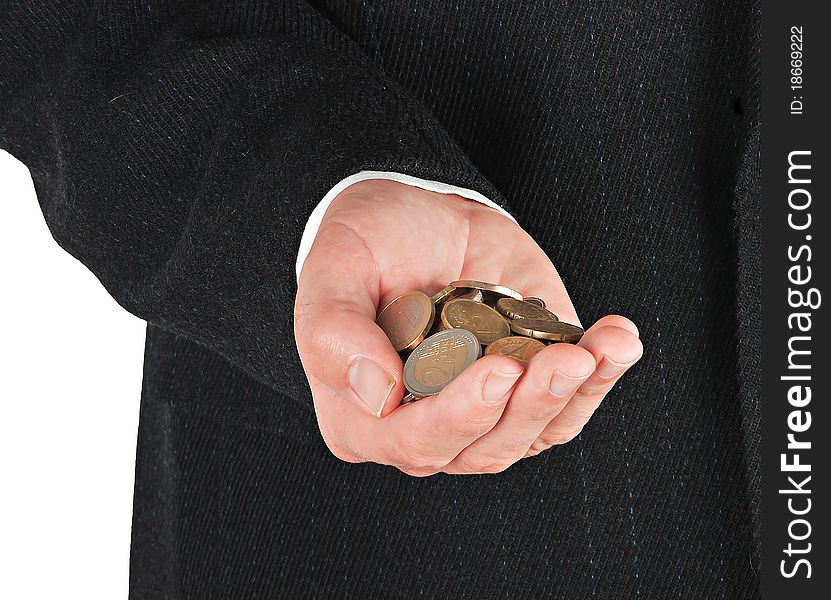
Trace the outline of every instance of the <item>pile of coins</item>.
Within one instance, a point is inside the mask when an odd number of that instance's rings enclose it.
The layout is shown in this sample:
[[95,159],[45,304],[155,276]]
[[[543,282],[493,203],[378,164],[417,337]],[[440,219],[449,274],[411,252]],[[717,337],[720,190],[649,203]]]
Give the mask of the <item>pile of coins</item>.
[[404,403],[437,394],[466,368],[484,354],[499,354],[515,359],[524,364],[550,343],[577,343],[584,331],[578,326],[560,321],[554,313],[547,309],[543,300],[535,297],[525,297],[509,287],[479,281],[461,280],[452,283],[431,297],[420,291],[407,292],[395,299],[379,312],[376,321],[405,361],[403,377],[408,393],[404,399]]

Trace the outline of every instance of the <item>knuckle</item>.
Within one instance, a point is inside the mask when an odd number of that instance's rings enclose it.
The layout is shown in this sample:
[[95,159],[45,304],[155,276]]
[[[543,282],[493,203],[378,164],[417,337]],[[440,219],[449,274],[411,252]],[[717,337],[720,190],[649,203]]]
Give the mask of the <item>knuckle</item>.
[[573,421],[581,424],[581,426],[592,418],[600,403],[599,400],[597,402],[575,405],[573,416],[568,421]]
[[470,458],[462,462],[460,466],[463,472],[471,474],[493,474],[503,472],[512,465],[514,461],[503,458],[498,458],[483,456]]
[[548,423],[557,413],[559,407],[548,407],[538,410],[531,410],[526,413],[528,421],[535,423]]
[[607,382],[592,382],[590,381],[583,384],[580,388],[578,393],[579,397],[590,400],[590,401],[599,402],[608,392],[612,387],[615,381]]
[[405,460],[404,464],[409,468],[419,470],[435,471],[437,467],[435,459],[425,456],[411,456]]
[[305,318],[301,316],[296,316],[295,325],[295,336],[299,352],[302,354],[312,354],[325,349],[330,343],[331,332],[321,326],[321,319]]
[[583,427],[578,427],[541,435],[538,439],[532,446],[542,450],[546,450],[554,446],[562,445],[570,442],[581,433]]
[[527,438],[512,437],[504,440],[499,444],[499,449],[501,453],[510,456],[521,456],[527,448]]
[[422,478],[429,477],[436,474],[439,470],[431,469],[420,469],[409,467],[399,466],[401,467],[396,467],[402,472],[409,476],[418,478]]
[[479,436],[492,429],[501,414],[497,407],[478,405],[466,413],[460,425],[455,428],[456,435],[467,437],[471,435]]
[[[354,334],[351,308],[340,305],[337,300],[332,299],[324,312],[320,309],[309,306],[310,315],[302,318],[295,326],[295,335],[298,348],[301,354],[316,355],[328,360],[333,356],[339,355],[342,351],[344,340]],[[336,314],[337,318],[332,316]]]
[[392,454],[392,464],[405,465],[410,469],[425,470],[429,470],[434,468],[438,462],[433,453],[426,448],[423,440],[417,433],[411,432],[400,440]]
[[508,469],[513,463],[511,462],[507,462],[497,461],[499,462],[487,463],[483,464],[478,470],[479,473],[488,474],[493,474],[500,473]]

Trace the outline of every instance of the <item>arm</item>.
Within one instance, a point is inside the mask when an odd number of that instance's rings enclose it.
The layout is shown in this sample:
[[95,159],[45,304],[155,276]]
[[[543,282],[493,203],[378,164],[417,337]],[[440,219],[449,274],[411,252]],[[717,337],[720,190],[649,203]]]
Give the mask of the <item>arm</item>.
[[[464,372],[437,396],[402,407],[401,361],[374,321],[377,306],[406,290],[436,288],[463,276],[496,281],[543,298],[565,321],[580,322],[551,260],[515,222],[483,204],[394,182],[362,181],[340,191],[326,210],[296,284],[295,261],[303,227],[318,202],[340,181],[364,170],[396,172],[500,198],[433,118],[357,52],[353,45],[303,2],[272,2],[268,14],[249,14],[232,6],[161,1],[78,8],[71,2],[17,2],[0,17],[0,43],[8,50],[0,64],[0,144],[29,166],[47,223],[58,243],[88,266],[123,307],[155,324],[207,346],[283,394],[314,405],[324,441],[343,460],[389,463],[411,474],[492,472],[575,436],[614,383],[641,356],[636,327],[621,317],[605,317],[588,330],[579,345],[549,345],[524,367],[506,356],[486,356]],[[311,389],[285,389],[285,381],[299,381],[303,368]]]
[[206,3],[109,3],[79,10],[73,2],[19,2],[0,18],[0,44],[9,51],[0,67],[0,144],[29,166],[47,223],[58,243],[90,268],[122,306],[148,321],[207,346],[281,392],[308,402],[308,390],[281,389],[282,383],[303,377],[292,337],[292,307],[295,291],[295,260],[302,230],[315,205],[339,180],[365,169],[395,171],[477,189],[492,197],[497,197],[435,120],[364,59],[323,18],[300,2],[276,2],[268,23],[283,23],[265,35],[243,15]]

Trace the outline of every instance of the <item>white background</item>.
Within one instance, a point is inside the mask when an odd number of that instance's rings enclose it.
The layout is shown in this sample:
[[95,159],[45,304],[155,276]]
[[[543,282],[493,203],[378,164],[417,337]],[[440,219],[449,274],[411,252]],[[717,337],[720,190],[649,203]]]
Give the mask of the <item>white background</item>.
[[145,324],[116,304],[93,275],[54,242],[43,219],[27,168],[8,154],[0,150],[0,420],[0,598],[8,600],[29,599],[126,599],[135,451]]

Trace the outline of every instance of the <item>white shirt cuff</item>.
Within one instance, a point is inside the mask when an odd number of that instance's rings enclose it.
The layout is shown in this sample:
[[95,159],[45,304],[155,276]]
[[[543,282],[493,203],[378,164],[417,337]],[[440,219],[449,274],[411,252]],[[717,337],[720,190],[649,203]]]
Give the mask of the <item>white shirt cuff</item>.
[[494,202],[476,191],[447,184],[442,182],[422,179],[401,173],[380,171],[362,171],[343,179],[329,190],[310,215],[302,235],[296,263],[296,275],[299,281],[300,272],[309,253],[322,221],[324,215],[329,206],[341,191],[358,182],[370,179],[383,179],[395,181],[430,191],[447,194],[455,194],[462,197],[479,202],[497,210],[515,222],[514,217]]

